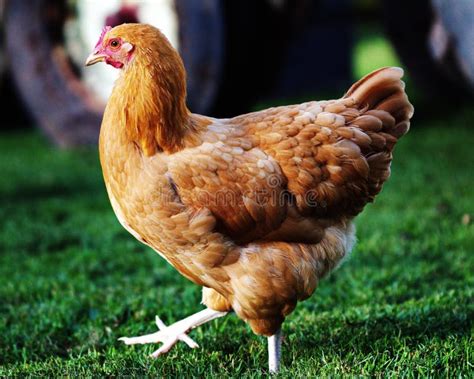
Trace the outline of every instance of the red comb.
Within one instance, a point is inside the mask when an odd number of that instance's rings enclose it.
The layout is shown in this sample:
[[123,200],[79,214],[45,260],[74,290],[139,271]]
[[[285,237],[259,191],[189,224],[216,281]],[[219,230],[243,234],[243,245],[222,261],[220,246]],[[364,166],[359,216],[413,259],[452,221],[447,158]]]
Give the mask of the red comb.
[[105,26],[102,30],[102,32],[100,37],[95,47],[96,48],[97,48],[101,45],[102,45],[103,40],[107,32],[108,32],[113,28],[110,26]]

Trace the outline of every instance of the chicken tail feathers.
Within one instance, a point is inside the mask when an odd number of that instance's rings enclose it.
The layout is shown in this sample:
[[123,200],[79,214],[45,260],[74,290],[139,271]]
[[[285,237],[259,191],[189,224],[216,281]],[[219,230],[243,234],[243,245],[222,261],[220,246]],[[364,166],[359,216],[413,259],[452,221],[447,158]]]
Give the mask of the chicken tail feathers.
[[369,140],[358,144],[369,167],[369,171],[367,179],[368,200],[371,201],[380,191],[383,184],[390,175],[390,167],[392,159],[392,151],[399,138],[408,132],[410,125],[410,119],[415,111],[405,92],[405,83],[401,80],[403,76],[403,69],[395,67],[389,67],[374,71],[357,82],[349,89],[343,98],[354,100],[354,105],[358,110],[359,116],[353,119],[346,119],[347,126],[357,128],[370,138]]
[[410,119],[413,115],[414,109],[409,101],[405,91],[405,83],[401,80],[404,73],[402,69],[397,67],[386,67],[375,71],[369,74],[354,84],[345,95],[344,98],[353,98],[361,110],[366,110],[365,114],[374,116],[380,119],[383,123],[383,132],[389,134],[398,139],[409,131]]

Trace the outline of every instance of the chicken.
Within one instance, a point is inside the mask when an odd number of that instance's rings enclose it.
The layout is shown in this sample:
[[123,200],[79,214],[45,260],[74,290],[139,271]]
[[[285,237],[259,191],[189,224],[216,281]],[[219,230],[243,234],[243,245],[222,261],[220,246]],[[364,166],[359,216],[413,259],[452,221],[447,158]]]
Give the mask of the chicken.
[[192,328],[233,311],[257,334],[267,336],[270,372],[276,372],[279,366],[282,323],[299,302],[311,296],[319,281],[347,257],[355,242],[354,218],[379,192],[389,176],[393,149],[398,139],[408,131],[413,109],[404,91],[403,72],[400,68],[383,68],[370,74],[352,86],[341,99],[277,107],[228,119],[217,119],[190,113],[186,106],[185,70],[179,55],[160,31],[150,25],[127,24],[112,28],[105,28],[86,66],[103,61],[122,71],[106,107],[100,134],[99,149],[104,179],[111,204],[121,224],[136,238],[156,251],[184,276],[203,288],[202,301],[207,308],[168,327],[157,317],[156,323],[160,330],[150,335],[121,339],[127,344],[163,342],[162,346],[152,354],[154,358],[166,352],[180,339],[192,347],[198,346],[187,334]]

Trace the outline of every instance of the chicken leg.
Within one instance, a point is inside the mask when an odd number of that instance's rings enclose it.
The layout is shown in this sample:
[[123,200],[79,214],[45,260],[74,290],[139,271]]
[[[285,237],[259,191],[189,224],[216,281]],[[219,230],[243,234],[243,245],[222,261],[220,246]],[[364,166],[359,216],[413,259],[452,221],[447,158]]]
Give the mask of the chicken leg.
[[217,318],[222,317],[228,313],[226,312],[220,312],[207,308],[169,326],[165,325],[157,315],[156,318],[156,324],[159,330],[158,332],[142,336],[134,337],[122,337],[118,339],[128,345],[154,343],[163,342],[162,346],[151,354],[151,357],[155,358],[167,352],[180,340],[186,343],[191,348],[197,348],[198,344],[187,335],[189,331],[205,323]]
[[270,373],[277,373],[280,367],[281,347],[281,343],[282,339],[281,330],[279,330],[272,336],[268,337],[268,353],[269,369]]

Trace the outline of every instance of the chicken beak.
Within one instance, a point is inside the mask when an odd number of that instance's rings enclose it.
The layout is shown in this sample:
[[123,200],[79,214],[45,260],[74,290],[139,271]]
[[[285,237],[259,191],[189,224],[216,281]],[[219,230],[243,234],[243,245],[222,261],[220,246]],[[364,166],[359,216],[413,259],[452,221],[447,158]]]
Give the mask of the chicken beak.
[[97,53],[93,53],[89,55],[85,63],[85,66],[90,66],[95,64],[101,62],[105,61],[106,57],[106,55],[104,54]]

